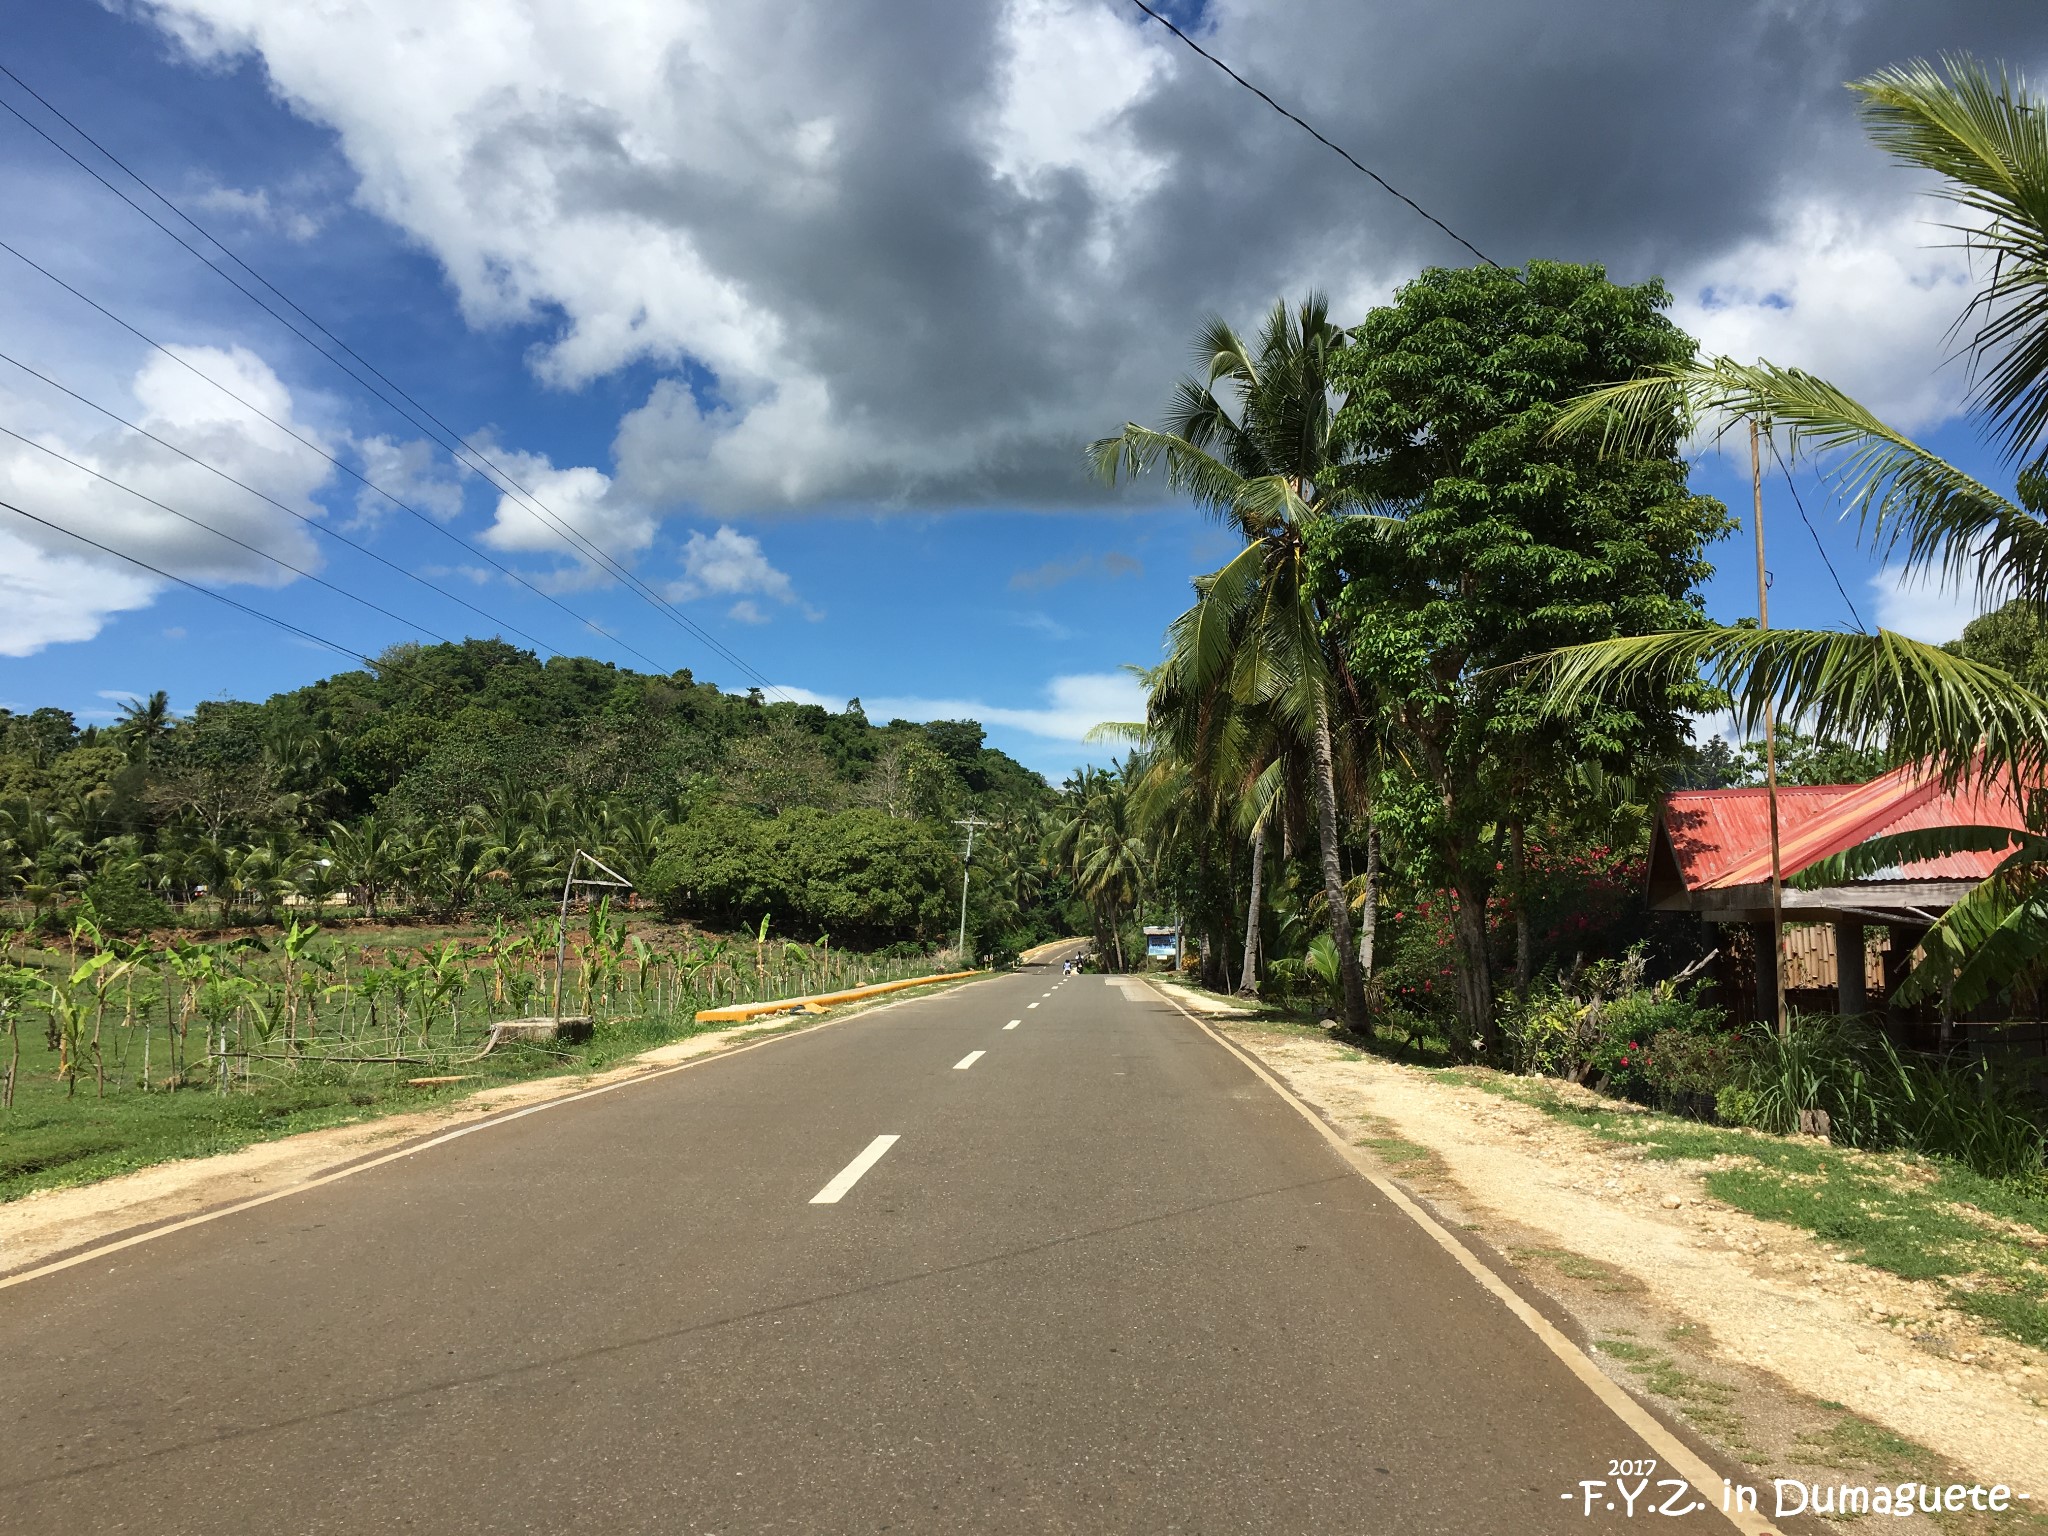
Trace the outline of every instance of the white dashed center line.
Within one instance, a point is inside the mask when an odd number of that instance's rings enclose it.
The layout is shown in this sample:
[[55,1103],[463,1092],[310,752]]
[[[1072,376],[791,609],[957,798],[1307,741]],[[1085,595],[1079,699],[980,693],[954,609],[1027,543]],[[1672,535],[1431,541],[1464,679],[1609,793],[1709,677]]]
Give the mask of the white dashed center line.
[[1021,1022],[1021,1019],[1013,1019],[1002,1026],[1006,1030],[1012,1030],[1018,1027]]
[[1039,1003],[1035,1001],[1027,1005],[1027,1010],[1032,1009],[1036,1009],[1039,1005]]
[[874,1138],[863,1151],[813,1197],[809,1204],[837,1204],[900,1138],[898,1134],[884,1134]]
[[961,1060],[955,1064],[954,1070],[967,1070],[986,1053],[981,1050],[977,1050],[970,1053]]

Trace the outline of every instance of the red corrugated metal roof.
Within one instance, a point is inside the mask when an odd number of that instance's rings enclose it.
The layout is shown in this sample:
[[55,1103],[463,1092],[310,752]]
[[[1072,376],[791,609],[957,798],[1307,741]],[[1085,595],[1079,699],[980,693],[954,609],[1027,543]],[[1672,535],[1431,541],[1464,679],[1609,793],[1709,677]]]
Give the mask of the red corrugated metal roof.
[[[1938,777],[1919,765],[1908,765],[1862,785],[1781,786],[1778,792],[1782,875],[1788,877],[1873,837],[1912,830],[1965,825],[2025,826],[2011,794],[2001,787],[1981,784],[1943,790]],[[1689,890],[1723,889],[1768,882],[1771,869],[1767,793],[1763,788],[1674,792],[1666,800],[1662,822],[1683,881]],[[1916,862],[1889,876],[1896,879],[1981,879],[1990,873],[2003,855],[1995,852],[1967,852]]]

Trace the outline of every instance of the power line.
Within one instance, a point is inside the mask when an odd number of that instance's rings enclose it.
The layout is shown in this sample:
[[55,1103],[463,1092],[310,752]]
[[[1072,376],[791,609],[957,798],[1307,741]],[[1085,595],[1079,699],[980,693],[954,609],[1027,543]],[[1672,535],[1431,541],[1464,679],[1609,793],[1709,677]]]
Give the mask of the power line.
[[[381,496],[390,502],[400,510],[407,512],[431,528],[440,533],[444,539],[450,539],[468,551],[478,559],[487,563],[499,571],[525,588],[540,598],[551,604],[566,614],[568,614],[586,628],[605,637],[610,641],[625,651],[630,651],[656,672],[664,672],[664,668],[649,655],[640,649],[631,645],[616,635],[612,635],[612,633],[603,627],[592,618],[588,618],[579,612],[576,612],[566,604],[551,594],[551,592],[545,592],[530,582],[514,569],[505,563],[478,549],[468,541],[449,528],[445,528],[427,516],[417,508],[415,508],[393,496],[385,489],[355,469],[343,463],[333,455],[314,442],[312,442],[297,432],[293,432],[293,428],[290,428],[263,410],[234,391],[204,371],[195,367],[168,348],[157,342],[133,326],[114,311],[105,305],[86,295],[62,279],[53,272],[41,264],[41,262],[37,262],[22,252],[19,252],[10,246],[6,246],[5,242],[0,242],[0,248],[4,248],[9,255],[34,268],[53,283],[64,289],[90,305],[111,319],[119,326],[145,342],[169,358],[170,358],[188,372],[205,381],[229,397],[251,412],[262,418],[283,432],[286,432],[298,442],[303,442],[307,448],[328,460],[331,463],[355,479],[358,479],[373,489]],[[221,272],[221,268],[203,252],[178,235],[178,231],[167,225],[160,219],[148,211],[133,199],[117,186],[102,176],[77,156],[64,145],[57,143],[57,139],[53,139],[49,133],[45,133],[37,123],[31,123],[27,117],[23,117],[18,109],[14,109],[14,104],[0,97],[0,105],[15,117],[24,123],[49,143],[64,156],[79,168],[98,182],[111,193],[128,205],[143,217],[155,225],[181,246],[186,250],[198,258],[218,274],[231,287],[238,290],[259,307],[271,315],[280,324],[292,332],[314,350],[329,360],[342,369],[342,373],[348,373],[349,379],[356,379],[356,383],[361,383],[365,385],[365,389],[371,389],[371,393],[375,393],[379,399],[385,399],[386,406],[391,406],[391,402],[375,389],[375,386],[359,377],[333,356],[318,344],[313,339],[291,323],[286,317],[262,301],[262,299],[238,283],[226,272]],[[419,422],[395,406],[392,407],[399,412],[399,416],[406,416],[407,422],[414,422],[414,426],[419,426],[422,431],[427,430]],[[20,80],[5,67],[4,63],[0,63],[0,74],[6,74],[10,80],[16,80],[16,84],[20,84]],[[170,444],[170,441],[163,444],[176,453],[182,453],[182,449],[176,449],[176,444]],[[80,137],[84,137],[88,143],[94,143],[94,147],[98,147],[86,133],[80,129]],[[63,385],[59,385],[50,379],[45,379],[45,383],[51,383],[51,387],[55,387],[55,389],[63,389]],[[162,442],[162,438],[158,438],[149,432],[143,432],[143,436],[148,436],[157,442]],[[526,639],[533,639],[523,631],[514,629],[514,633],[517,633]],[[128,422],[122,422],[132,430],[141,432],[141,428],[137,428]],[[28,86],[23,86],[23,90],[29,90],[30,95],[35,97],[35,90],[31,90]],[[489,474],[484,471],[480,471],[485,479],[489,479]],[[99,406],[94,406],[94,410],[105,410]],[[37,100],[43,100],[42,96],[37,96]],[[63,117],[62,113],[57,113],[57,117]],[[70,123],[70,119],[63,119],[66,123]],[[115,160],[115,164],[121,164],[120,160]],[[66,389],[66,393],[72,393],[71,389]],[[92,401],[83,401],[89,405]],[[114,412],[105,412],[110,416]],[[453,594],[444,594],[444,596],[453,596]],[[113,156],[109,156],[109,160],[113,160]],[[457,598],[457,602],[461,602],[461,598]],[[535,645],[539,645],[539,641],[535,641]],[[555,649],[555,647],[547,647],[547,649]],[[51,105],[51,111],[56,112]],[[16,365],[16,367],[23,367],[23,365]],[[76,125],[71,126],[76,130]],[[136,180],[141,180],[138,175]],[[202,228],[200,233],[205,233]],[[206,237],[211,241],[211,236]],[[194,463],[199,463],[196,458]],[[48,102],[42,102],[47,106]],[[192,225],[197,229],[198,225]],[[37,375],[37,377],[43,377],[43,375]],[[465,604],[465,606],[471,606],[471,604]]]
[[179,510],[56,450],[0,424],[0,434],[46,454],[143,502],[278,566],[442,643],[453,643],[450,639],[425,625],[406,618],[376,603],[223,530]]
[[[76,391],[5,352],[0,350],[0,361],[12,366],[141,437],[158,445],[241,490],[296,518],[335,540],[421,585],[457,603],[500,627],[501,632],[510,632],[530,641],[539,648],[561,654],[556,648],[547,645],[516,626],[510,625],[488,611],[345,536],[179,446]],[[622,648],[659,670],[659,664],[555,600],[548,594],[528,584],[529,588],[587,626],[611,639]],[[440,528],[423,514],[393,498],[395,504],[445,534],[461,547],[489,560],[489,556],[475,550],[459,537]],[[248,404],[239,396],[222,386],[216,386],[239,403]],[[340,463],[313,444],[306,444],[331,462]],[[267,420],[275,420],[252,405],[250,409]],[[498,569],[519,580],[517,574],[499,564]],[[290,433],[297,441],[308,442],[296,433]],[[203,380],[209,377],[202,372],[194,370]]]
[[1361,162],[1353,155],[1204,48],[1177,25],[1143,0],[1129,0],[1135,7],[1167,30],[1190,49],[1334,153],[1487,265],[1509,271],[1440,219]]
[[149,572],[300,637],[363,663],[375,671],[378,665],[373,659],[346,646],[239,602],[211,588],[172,573],[29,512],[1,499],[0,508]]
[[764,688],[790,697],[739,655],[546,506],[535,494],[338,336],[4,64],[0,63],[2,73],[157,201],[307,322],[384,386],[379,388],[155,215],[12,104],[0,99],[3,108],[322,356],[510,498],[525,506],[575,553],[579,550],[660,612]]
[[1836,570],[1826,549],[1808,515],[1782,455],[1779,451],[1773,437],[1770,445],[1773,456],[1791,493],[1800,518],[1807,529],[1839,594],[1850,612],[1858,631],[1867,634],[1868,630],[1855,603],[1848,593]]

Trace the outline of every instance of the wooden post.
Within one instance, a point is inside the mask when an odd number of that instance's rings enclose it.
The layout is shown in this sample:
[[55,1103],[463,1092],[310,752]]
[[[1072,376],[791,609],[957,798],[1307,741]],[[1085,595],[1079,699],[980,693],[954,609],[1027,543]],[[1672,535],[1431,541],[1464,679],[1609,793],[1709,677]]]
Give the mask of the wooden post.
[[1771,1018],[1774,997],[1781,1000],[1784,996],[1782,948],[1776,940],[1778,929],[1771,921],[1756,921],[1749,924],[1752,942],[1757,1011],[1760,1018]]
[[1853,918],[1837,917],[1834,923],[1835,956],[1837,972],[1837,1013],[1844,1018],[1861,1017],[1868,1009],[1863,923]]

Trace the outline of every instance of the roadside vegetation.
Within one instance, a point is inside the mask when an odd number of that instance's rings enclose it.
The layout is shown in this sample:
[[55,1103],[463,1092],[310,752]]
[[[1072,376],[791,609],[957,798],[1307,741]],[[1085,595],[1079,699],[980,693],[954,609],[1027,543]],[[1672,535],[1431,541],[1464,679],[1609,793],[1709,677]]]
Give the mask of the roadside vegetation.
[[[968,964],[998,959],[1087,922],[1087,904],[1041,854],[1063,800],[1038,776],[987,745],[973,721],[869,723],[856,700],[836,713],[573,659],[541,660],[495,640],[387,651],[376,665],[257,703],[211,701],[180,718],[162,694],[133,701],[112,727],[79,726],[61,710],[0,715],[0,1197],[540,1074],[584,1069],[697,1032],[697,1011],[956,969],[963,867],[956,817],[980,819],[966,912]],[[493,1042],[494,1022],[556,1012],[558,951],[561,1012],[594,1020],[584,1042]],[[572,863],[579,877],[618,878],[631,886],[573,886],[566,925],[559,910]]]
[[395,1111],[520,1078],[592,1070],[721,1025],[697,1023],[698,1011],[932,974],[936,963],[926,954],[857,955],[755,934],[733,939],[628,921],[601,899],[562,944],[562,1011],[589,1021],[589,1031],[566,1039],[497,1038],[493,1024],[551,1013],[557,941],[553,918],[534,918],[520,928],[365,928],[332,935],[307,922],[206,944],[175,935],[123,941],[92,929],[84,919],[70,943],[12,950],[0,975],[4,1013],[0,1201],[37,1188],[87,1181],[170,1158],[205,1155],[270,1137]]
[[[1104,729],[1131,748],[1119,771],[1153,911],[1180,917],[1209,991],[1254,996],[1397,1058],[1571,1081],[1749,1147],[1770,1131],[1804,1176],[1844,1148],[1932,1158],[1947,1201],[2030,1211],[2042,1188],[2045,1113],[2024,1059],[1909,1048],[1888,1021],[1796,1017],[1787,1036],[1732,1020],[1702,972],[1715,937],[1693,916],[1644,912],[1641,891],[1654,806],[1667,789],[1760,783],[1759,749],[1692,741],[1694,719],[1725,707],[1752,733],[1777,718],[1780,783],[1857,781],[1910,760],[2012,786],[2048,824],[2048,371],[2048,106],[2008,71],[1958,58],[1883,71],[1854,85],[1873,141],[1955,207],[1981,283],[1958,331],[1975,381],[1974,422],[2014,468],[2009,487],[1981,484],[1797,366],[1706,357],[1668,318],[1660,284],[1615,285],[1597,265],[1426,270],[1361,319],[1335,320],[1320,297],[1277,306],[1253,335],[1214,319],[1195,336],[1196,364],[1154,426],[1129,423],[1091,450],[1105,479],[1161,475],[1242,540],[1168,631],[1143,718]],[[1810,462],[1877,551],[1906,568],[1974,585],[1993,609],[1946,648],[1887,633],[1770,630],[1709,620],[1700,597],[1710,547],[1734,526],[1726,509],[1688,489],[1688,444],[1760,421],[1770,454]],[[2048,975],[2048,836],[1970,828],[1881,839],[1829,861],[1813,878],[1833,883],[1962,848],[2005,852],[2000,870],[1933,926],[1885,1010],[2035,1019]],[[1994,1294],[2020,1318],[2037,1290],[2009,1263]]]

